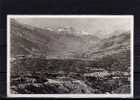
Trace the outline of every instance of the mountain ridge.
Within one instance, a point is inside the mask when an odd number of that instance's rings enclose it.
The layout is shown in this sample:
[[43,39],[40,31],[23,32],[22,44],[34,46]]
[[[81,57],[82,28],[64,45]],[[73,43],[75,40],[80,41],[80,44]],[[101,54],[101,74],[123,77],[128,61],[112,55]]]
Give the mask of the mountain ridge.
[[[116,53],[130,49],[130,34],[124,32],[121,34],[110,36],[111,37],[101,39],[93,35],[75,35],[70,33],[70,29],[69,32],[63,32],[59,34],[54,29],[53,31],[51,30],[43,29],[26,25],[23,25],[14,20],[15,21],[11,21],[11,36],[12,40],[11,41],[13,46],[11,51],[12,56],[14,56],[20,54],[26,55],[30,54],[35,55],[37,54],[44,55],[49,59],[50,58],[69,58],[94,59],[102,57],[105,55],[107,55],[112,52]],[[126,49],[121,49],[124,48]]]

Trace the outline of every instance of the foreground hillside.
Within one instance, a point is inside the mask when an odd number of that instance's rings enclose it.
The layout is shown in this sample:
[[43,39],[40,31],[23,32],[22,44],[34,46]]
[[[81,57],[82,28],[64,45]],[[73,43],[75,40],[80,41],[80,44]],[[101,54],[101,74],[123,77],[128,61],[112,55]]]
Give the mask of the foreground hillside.
[[[11,71],[11,83],[12,87],[11,88],[13,93],[31,93],[35,94],[42,93],[89,93],[114,93],[118,91],[121,91],[120,93],[129,93],[130,91],[130,75],[129,71],[125,70],[117,70],[119,69],[109,70],[103,66],[99,66],[98,62],[85,60],[67,59],[59,60],[61,59],[49,59],[49,60],[41,58],[29,58],[23,57],[25,58],[16,59],[16,60],[12,62]],[[121,90],[120,89],[121,87],[125,88]]]

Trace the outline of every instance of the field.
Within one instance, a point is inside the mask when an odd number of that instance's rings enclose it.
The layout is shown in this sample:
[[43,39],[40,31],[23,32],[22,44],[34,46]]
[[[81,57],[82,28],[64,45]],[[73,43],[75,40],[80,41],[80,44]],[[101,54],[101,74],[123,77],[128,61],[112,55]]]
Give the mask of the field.
[[35,58],[24,57],[20,58],[17,58],[13,61],[10,63],[12,64],[11,71],[11,93],[24,94],[62,94],[67,93],[87,93],[85,94],[94,93],[102,94],[107,93],[129,93],[130,91],[130,74],[128,71],[114,70],[107,70],[107,68],[104,68],[100,67],[97,61],[86,60],[72,59],[55,59]]

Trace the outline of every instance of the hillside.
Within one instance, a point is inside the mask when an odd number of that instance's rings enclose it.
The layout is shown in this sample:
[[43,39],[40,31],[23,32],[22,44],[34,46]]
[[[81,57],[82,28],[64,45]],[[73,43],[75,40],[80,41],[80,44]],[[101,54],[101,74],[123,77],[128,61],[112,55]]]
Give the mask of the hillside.
[[11,20],[11,42],[12,48],[11,52],[12,56],[19,55],[37,54],[41,54],[45,55],[49,58],[55,58],[59,57],[64,58],[62,57],[69,58],[73,58],[73,57],[75,54],[85,52],[86,49],[89,44],[89,39],[90,41],[90,45],[95,45],[95,41],[99,41],[99,38],[94,36],[82,35],[83,36],[78,35],[74,35],[74,33],[70,34],[70,32],[64,31],[63,30],[60,34],[60,30],[58,33],[56,30],[43,29],[34,27],[27,25],[23,25],[14,20]]

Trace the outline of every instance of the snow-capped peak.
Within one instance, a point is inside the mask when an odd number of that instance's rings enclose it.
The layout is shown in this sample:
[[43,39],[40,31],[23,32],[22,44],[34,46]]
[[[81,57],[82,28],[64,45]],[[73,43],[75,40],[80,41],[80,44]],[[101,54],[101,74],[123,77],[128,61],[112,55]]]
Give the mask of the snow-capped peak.
[[50,31],[54,31],[54,29],[50,27],[46,27],[45,29]]
[[81,32],[83,35],[87,35],[92,34],[85,31],[81,31]]
[[56,28],[56,31],[61,32],[65,32],[72,33],[77,31],[72,27],[70,26],[63,26],[65,27],[60,27]]
[[65,31],[64,28],[60,28],[56,30],[59,32],[64,31]]

